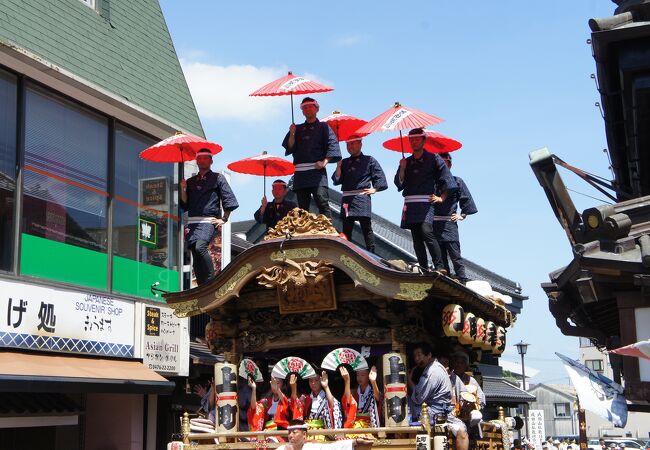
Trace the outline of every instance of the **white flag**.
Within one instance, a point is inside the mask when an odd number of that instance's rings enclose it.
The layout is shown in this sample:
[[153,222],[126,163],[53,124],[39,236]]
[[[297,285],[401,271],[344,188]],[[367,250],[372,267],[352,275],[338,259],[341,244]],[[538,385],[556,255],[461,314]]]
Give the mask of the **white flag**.
[[562,360],[576,391],[581,407],[606,419],[613,423],[615,427],[624,428],[627,422],[627,405],[623,393],[623,388],[619,385],[611,380],[593,371],[582,364],[558,353],[555,354],[562,359]]

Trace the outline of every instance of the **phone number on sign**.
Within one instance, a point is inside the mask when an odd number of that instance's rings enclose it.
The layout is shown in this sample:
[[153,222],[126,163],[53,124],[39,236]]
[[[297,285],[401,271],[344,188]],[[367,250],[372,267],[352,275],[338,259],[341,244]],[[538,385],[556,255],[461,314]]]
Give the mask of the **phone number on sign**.
[[152,364],[148,364],[148,368],[154,370],[158,371],[175,372],[178,370],[175,366],[168,365]]

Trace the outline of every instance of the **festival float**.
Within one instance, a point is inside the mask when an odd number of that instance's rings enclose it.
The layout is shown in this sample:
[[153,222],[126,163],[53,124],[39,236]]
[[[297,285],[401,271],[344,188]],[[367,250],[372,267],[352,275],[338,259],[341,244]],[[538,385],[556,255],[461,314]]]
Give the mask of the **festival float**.
[[[237,389],[250,377],[259,381],[270,376],[260,372],[254,361],[261,358],[274,362],[273,377],[287,380],[293,373],[304,386],[306,378],[316,375],[310,361],[330,372],[331,383],[336,383],[336,370],[341,364],[351,370],[376,366],[382,395],[383,426],[361,428],[309,429],[308,439],[333,440],[362,434],[374,437],[372,447],[379,449],[409,449],[416,448],[455,448],[453,435],[446,430],[444,417],[432,419],[423,407],[421,422],[411,423],[406,384],[409,351],[419,342],[430,342],[434,349],[439,345],[460,345],[475,354],[501,354],[505,347],[506,331],[513,321],[512,313],[497,299],[486,297],[450,278],[436,273],[422,274],[411,271],[403,261],[385,261],[342,238],[327,218],[296,208],[268,232],[264,240],[241,253],[217,276],[208,283],[193,289],[164,295],[178,317],[188,317],[205,313],[211,316],[205,335],[212,352],[223,355],[226,361],[215,365],[214,380],[218,395],[214,432],[190,432],[190,415],[186,412],[182,418],[183,442],[174,443],[180,448],[224,449],[277,448],[287,431],[273,428],[260,431],[239,431]],[[498,417],[481,422],[482,436],[470,441],[470,449],[510,450],[511,435],[500,407]],[[460,415],[476,409],[476,397],[464,396]]]

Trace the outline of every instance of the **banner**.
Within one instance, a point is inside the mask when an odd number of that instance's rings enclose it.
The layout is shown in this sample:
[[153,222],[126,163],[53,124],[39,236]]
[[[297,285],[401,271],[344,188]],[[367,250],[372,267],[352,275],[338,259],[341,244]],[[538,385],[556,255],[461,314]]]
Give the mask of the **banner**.
[[582,364],[556,352],[557,356],[562,359],[571,381],[575,388],[580,404],[582,408],[600,416],[613,423],[615,427],[624,428],[627,422],[627,405],[623,393],[623,389],[620,385],[588,368]]
[[542,443],[544,442],[546,435],[544,423],[544,410],[534,410],[530,409],[529,412],[529,430],[530,434],[529,439],[533,444],[537,450],[542,450]]

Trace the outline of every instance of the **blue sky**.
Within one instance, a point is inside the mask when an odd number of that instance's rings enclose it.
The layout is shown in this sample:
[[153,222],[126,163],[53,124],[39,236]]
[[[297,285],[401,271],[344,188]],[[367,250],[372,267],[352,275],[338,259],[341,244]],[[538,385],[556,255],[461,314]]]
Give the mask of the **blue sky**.
[[[548,273],[570,262],[571,248],[528,164],[528,152],[545,146],[569,163],[609,178],[603,120],[594,103],[600,100],[590,74],[595,71],[589,40],[588,18],[612,15],[615,5],[607,0],[552,0],[541,2],[505,0],[479,1],[363,1],[339,3],[189,0],[161,0],[162,7],[208,138],[223,145],[224,151],[214,160],[217,169],[232,161],[264,151],[282,156],[281,142],[290,124],[289,98],[250,98],[246,94],[291,70],[334,86],[334,92],[318,95],[321,118],[337,110],[369,120],[397,101],[446,119],[433,129],[463,142],[463,148],[454,154],[454,173],[466,180],[480,211],[461,224],[461,240],[464,256],[518,282],[529,297],[522,314],[508,333],[508,348],[503,359],[518,361],[514,344],[522,339],[531,344],[525,363],[542,371],[532,381],[568,384],[568,377],[553,352],[557,351],[578,358],[577,338],[564,337],[556,327],[539,284],[548,280]],[[235,175],[232,184],[241,205],[233,216],[234,221],[251,218],[262,194],[262,179]],[[363,151],[376,157],[391,180],[399,163],[399,154],[382,149],[381,143],[396,134],[382,134],[366,137]],[[374,211],[399,224],[402,198],[393,187],[373,197]],[[602,199],[584,183],[564,171],[567,187]],[[602,203],[574,193],[578,210]]]

